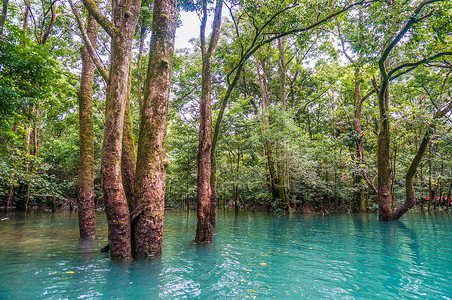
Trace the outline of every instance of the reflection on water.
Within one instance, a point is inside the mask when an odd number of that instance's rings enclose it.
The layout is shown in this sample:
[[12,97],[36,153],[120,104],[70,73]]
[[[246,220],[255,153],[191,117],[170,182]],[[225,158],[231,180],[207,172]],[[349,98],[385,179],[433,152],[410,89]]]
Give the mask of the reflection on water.
[[195,235],[196,223],[195,216],[169,212],[165,219],[163,256],[159,258],[137,260],[127,263],[112,262],[106,254],[100,254],[99,249],[107,242],[106,222],[103,214],[98,215],[98,239],[90,241],[79,241],[76,214],[33,214],[29,215],[15,214],[0,222],[0,299],[50,299],[73,298],[144,299],[166,298],[235,299],[377,299],[411,298],[452,299],[452,218],[446,214],[431,214],[409,213],[396,223],[378,223],[376,215],[305,215],[289,217],[254,212],[237,214],[220,212],[217,219],[217,232],[213,245],[197,245],[191,242]]

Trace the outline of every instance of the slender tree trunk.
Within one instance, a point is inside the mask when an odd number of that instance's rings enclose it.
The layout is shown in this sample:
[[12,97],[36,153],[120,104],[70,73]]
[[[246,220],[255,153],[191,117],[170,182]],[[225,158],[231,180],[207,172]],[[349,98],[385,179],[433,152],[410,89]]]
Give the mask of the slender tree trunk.
[[22,46],[25,47],[27,42],[28,21],[30,9],[29,6],[29,5],[27,0],[24,0],[25,8],[23,16],[22,31],[23,31]]
[[10,205],[14,198],[14,186],[15,185],[11,184],[9,190],[7,201],[7,205],[6,206],[7,212],[9,209]]
[[[211,152],[211,168],[210,187],[211,191],[210,206],[211,204],[210,221],[211,225],[215,228],[216,222],[216,216],[217,200],[216,202],[217,196],[217,170],[215,153]],[[211,147],[211,151],[214,151],[212,149]]]
[[[268,115],[269,102],[268,85],[268,81],[266,73],[266,63],[265,59],[260,61],[260,65],[257,66],[259,80],[259,84],[261,92],[261,106],[262,112],[261,120],[263,151],[263,153],[266,158],[266,167],[268,171],[268,177],[270,190],[272,197],[273,202],[275,202],[279,199],[283,199],[280,194],[279,183],[278,171],[277,166],[275,162],[275,157],[273,149],[274,147],[273,143],[266,136],[270,128],[270,119]],[[258,70],[262,68],[262,72]]]
[[40,144],[39,138],[40,139],[39,133],[40,121],[40,105],[38,102],[33,108],[33,112],[32,112],[34,116],[33,127],[32,137],[33,145],[32,151],[33,155],[38,156],[39,152]]
[[215,223],[215,211],[212,207],[211,198],[211,156],[212,134],[211,97],[211,74],[212,64],[220,32],[222,8],[223,0],[217,0],[215,6],[215,14],[213,24],[213,28],[209,44],[207,45],[205,34],[208,13],[207,10],[207,0],[203,0],[203,16],[200,30],[202,59],[203,63],[202,72],[202,88],[200,106],[200,125],[199,129],[198,162],[197,192],[198,200],[197,214],[198,220],[195,241],[198,243],[212,242],[214,233],[213,223]]
[[155,0],[153,14],[153,31],[150,46],[149,62],[146,80],[145,93],[139,135],[137,169],[135,183],[135,207],[143,207],[142,213],[138,217],[134,224],[134,255],[142,257],[160,255],[162,251],[166,169],[169,163],[166,157],[166,138],[168,102],[170,90],[176,23],[176,14],[177,0]]
[[121,163],[121,169],[122,181],[129,208],[132,209],[134,200],[133,196],[134,190],[134,185],[136,166],[136,161],[137,157],[135,149],[134,137],[133,133],[131,113],[130,108],[130,103],[131,77],[129,71],[128,94],[126,100],[126,107],[124,116],[122,148]]
[[412,161],[408,170],[406,174],[405,182],[405,186],[406,190],[405,189],[406,197],[405,202],[400,206],[397,209],[394,213],[393,219],[396,220],[400,218],[404,214],[414,206],[415,202],[415,194],[413,182],[415,174],[429,143],[430,137],[433,132],[432,128],[429,128],[426,133],[416,154]]
[[141,119],[143,103],[142,94],[142,86],[143,82],[142,69],[141,65],[144,45],[144,42],[146,34],[147,27],[146,26],[147,18],[143,16],[140,28],[139,50],[138,55],[137,63],[138,77],[137,96],[137,100],[139,108],[139,114],[140,122],[141,124]]
[[215,227],[216,219],[216,215],[217,183],[217,176],[216,157],[215,152],[218,139],[220,132],[220,125],[223,117],[227,102],[231,95],[233,89],[236,85],[240,77],[242,70],[243,66],[241,63],[237,69],[237,70],[233,80],[229,86],[221,102],[221,106],[218,115],[215,125],[214,133],[212,138],[211,151],[211,214],[211,224]]
[[[284,210],[287,212],[291,212],[290,200],[286,188],[286,159],[283,158],[283,147],[281,142],[282,136],[279,136],[276,154],[276,159],[278,163],[278,169],[277,167],[278,175],[278,193],[282,201],[284,201]],[[286,111],[286,101],[287,101],[285,84],[286,80],[286,74],[285,49],[285,37],[278,39],[279,60],[278,64],[279,68],[280,90],[279,88],[280,96],[280,100],[283,110]],[[283,118],[280,125],[281,134],[284,132],[285,123],[285,119]]]
[[[390,158],[390,144],[389,99],[389,78],[383,76],[382,80],[382,84],[378,95],[378,99],[380,115],[380,129],[377,141],[377,153],[378,185],[379,220],[384,221],[389,221],[393,220],[393,210],[392,187],[391,167]],[[384,63],[384,67],[388,68],[388,59]]]
[[[80,84],[80,91],[78,92],[79,108],[79,130],[80,148],[78,178],[78,214],[80,238],[95,238],[96,232],[94,192],[94,139],[93,116],[92,88],[95,66],[85,46],[81,47],[82,69]],[[98,24],[92,15],[89,15],[87,29],[88,36],[92,45],[96,44],[98,28]]]
[[2,13],[0,17],[0,40],[3,36],[4,26],[6,21],[7,13],[8,4],[8,0],[3,0],[2,9]]
[[361,168],[362,168],[364,152],[361,119],[362,104],[361,87],[360,83],[361,77],[358,70],[355,70],[355,94],[354,117],[354,121],[356,136],[356,147],[355,154],[356,156],[355,160],[357,172],[355,172],[354,177],[356,191],[354,197],[355,195],[355,211],[360,212],[366,212],[365,197],[365,191],[362,185],[363,180],[364,180]]

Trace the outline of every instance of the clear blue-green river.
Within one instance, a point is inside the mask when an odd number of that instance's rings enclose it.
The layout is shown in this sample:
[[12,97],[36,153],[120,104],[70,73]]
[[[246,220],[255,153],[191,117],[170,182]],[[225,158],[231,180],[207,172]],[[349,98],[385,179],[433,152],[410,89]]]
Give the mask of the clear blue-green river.
[[452,299],[452,217],[445,213],[407,213],[399,222],[379,223],[375,214],[357,215],[344,214],[280,216],[260,212],[218,213],[215,239],[212,245],[193,245],[196,226],[196,215],[168,212],[165,219],[163,253],[161,257],[122,263],[110,261],[108,254],[101,254],[98,250],[107,243],[106,222],[103,212],[97,215],[98,239],[90,242],[79,240],[76,214],[55,214],[34,213],[26,215],[17,213],[6,218],[0,214],[0,299],[378,299]]

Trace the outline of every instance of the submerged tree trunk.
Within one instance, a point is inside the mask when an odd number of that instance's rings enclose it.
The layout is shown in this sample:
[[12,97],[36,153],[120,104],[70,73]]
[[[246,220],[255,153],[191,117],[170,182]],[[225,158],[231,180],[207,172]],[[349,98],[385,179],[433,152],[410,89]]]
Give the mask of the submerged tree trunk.
[[177,0],[156,0],[154,4],[153,21],[153,31],[151,39],[148,70],[146,79],[145,94],[142,113],[138,146],[138,156],[134,198],[136,207],[143,207],[142,211],[133,225],[134,231],[134,256],[151,256],[160,255],[162,250],[166,170],[169,163],[166,157],[166,138],[168,102],[170,90],[175,34]]
[[222,8],[222,0],[217,0],[215,6],[215,14],[213,24],[213,29],[208,47],[207,48],[205,34],[208,14],[207,9],[207,1],[203,0],[203,6],[201,28],[200,38],[201,36],[202,68],[202,88],[200,106],[200,117],[199,138],[198,153],[197,157],[198,161],[197,192],[198,201],[197,214],[198,218],[195,241],[198,243],[212,242],[214,233],[213,223],[215,223],[215,211],[212,207],[211,198],[211,147],[212,139],[211,92],[211,72],[212,64],[220,32]]
[[[93,117],[92,88],[95,66],[85,46],[84,45],[81,49],[82,66],[82,70],[80,82],[80,90],[78,94],[79,106],[79,127],[80,149],[78,177],[78,214],[80,238],[94,238],[96,234],[95,212],[94,193],[94,140]],[[92,15],[88,15],[87,33],[92,45],[96,45],[98,24]]]

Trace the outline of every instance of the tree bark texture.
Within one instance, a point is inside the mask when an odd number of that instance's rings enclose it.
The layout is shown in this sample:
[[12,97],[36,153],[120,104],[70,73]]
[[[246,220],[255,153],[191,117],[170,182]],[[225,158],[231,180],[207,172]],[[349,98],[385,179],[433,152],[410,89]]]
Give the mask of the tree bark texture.
[[142,94],[142,87],[143,83],[142,68],[141,66],[144,44],[145,37],[147,28],[146,26],[147,18],[143,16],[140,28],[139,50],[137,60],[138,78],[137,95],[137,99],[139,110],[139,114],[140,122],[141,124],[141,119],[143,103]]
[[162,249],[166,170],[169,163],[166,157],[166,139],[168,104],[170,89],[175,36],[177,0],[156,0],[154,4],[153,19],[153,29],[150,46],[149,63],[146,79],[145,94],[142,113],[138,146],[138,155],[134,197],[136,206],[144,205],[144,209],[133,224],[134,232],[134,256],[152,256],[161,255]]
[[[95,238],[96,232],[94,193],[94,140],[93,117],[92,89],[95,66],[85,46],[81,47],[82,69],[80,84],[80,90],[78,94],[79,108],[79,130],[80,148],[78,178],[78,214],[80,238]],[[88,36],[92,45],[96,45],[98,24],[92,15],[89,15],[87,29]]]
[[377,149],[378,189],[379,220],[386,221],[393,220],[393,209],[392,188],[391,167],[389,154],[390,152],[390,133],[389,110],[389,79],[383,79],[382,86],[378,96],[380,115],[380,129],[377,141]]
[[216,0],[215,13],[213,24],[213,28],[208,49],[206,46],[205,31],[207,19],[207,1],[203,0],[203,16],[201,24],[201,44],[202,60],[203,64],[202,69],[202,88],[200,106],[200,116],[199,139],[197,160],[198,165],[197,188],[198,205],[197,210],[197,218],[198,218],[195,242],[200,243],[212,242],[214,233],[215,213],[215,208],[212,208],[211,197],[211,157],[212,135],[211,98],[211,72],[212,64],[220,32],[222,4],[222,0]]
[[121,165],[122,182],[129,207],[129,209],[133,209],[133,201],[134,185],[136,166],[136,155],[131,116],[130,105],[131,76],[129,72],[129,79],[128,86],[129,92],[127,93],[126,106],[124,117],[122,146]]

